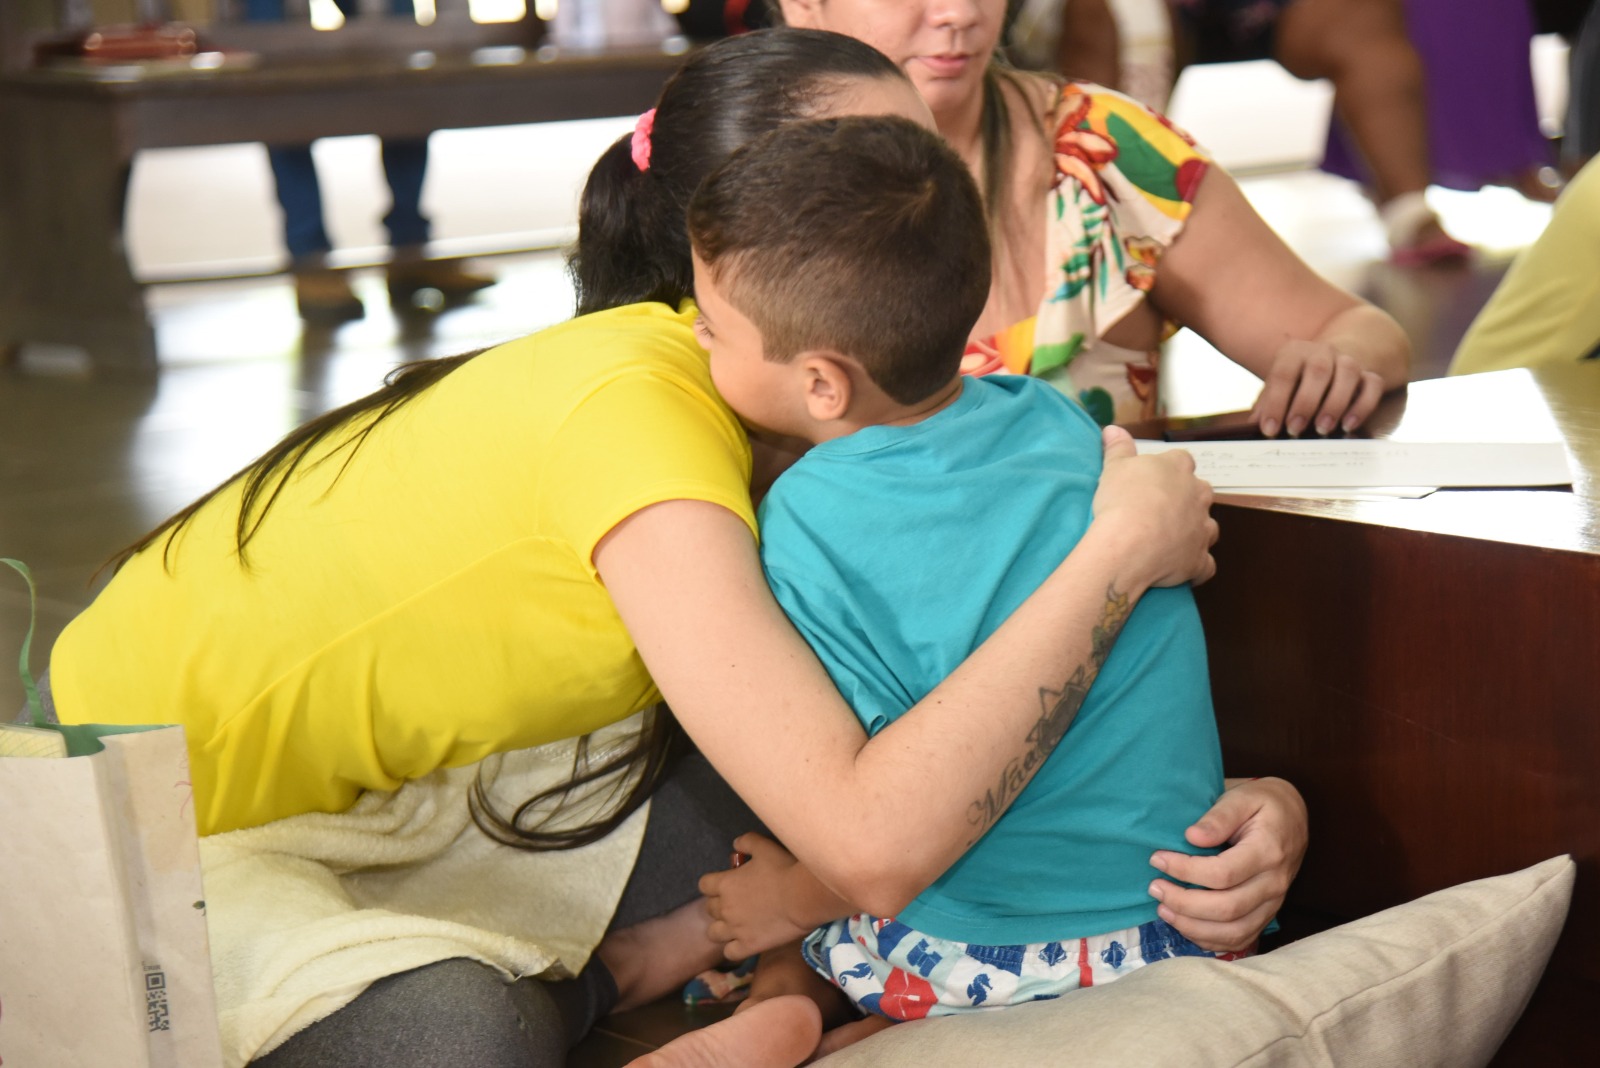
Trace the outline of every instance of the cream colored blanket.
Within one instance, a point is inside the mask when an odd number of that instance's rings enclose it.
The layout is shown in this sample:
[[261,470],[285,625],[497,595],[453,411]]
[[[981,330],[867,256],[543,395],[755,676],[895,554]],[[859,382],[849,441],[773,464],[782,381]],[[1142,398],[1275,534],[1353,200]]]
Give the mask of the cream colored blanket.
[[[472,823],[466,799],[479,765],[437,772],[389,794],[368,793],[345,814],[308,814],[200,840],[210,937],[226,1066],[235,1068],[276,1047],[293,1034],[349,1003],[374,980],[448,958],[475,958],[510,976],[568,977],[582,968],[605,931],[636,858],[647,814],[642,809],[605,840],[575,851],[533,854],[494,843]],[[571,774],[573,742],[491,757],[481,765],[499,812],[510,813],[518,803]],[[606,732],[613,744],[638,726],[632,720]]]

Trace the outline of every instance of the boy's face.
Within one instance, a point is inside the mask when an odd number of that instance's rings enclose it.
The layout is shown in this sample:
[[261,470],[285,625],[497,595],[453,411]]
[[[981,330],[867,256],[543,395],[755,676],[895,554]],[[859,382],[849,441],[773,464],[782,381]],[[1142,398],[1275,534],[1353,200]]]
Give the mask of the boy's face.
[[694,327],[698,340],[710,353],[710,371],[716,388],[747,429],[756,434],[792,435],[798,432],[797,417],[803,408],[800,393],[802,385],[792,364],[765,360],[763,341],[758,328],[724,297],[707,266],[696,253],[693,257],[695,299],[700,311]]

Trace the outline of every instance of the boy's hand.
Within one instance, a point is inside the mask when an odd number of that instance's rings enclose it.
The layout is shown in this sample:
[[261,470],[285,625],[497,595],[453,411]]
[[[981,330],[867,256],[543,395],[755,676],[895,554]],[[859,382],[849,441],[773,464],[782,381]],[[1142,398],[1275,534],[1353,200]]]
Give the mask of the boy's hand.
[[724,956],[734,961],[797,941],[819,925],[853,910],[825,888],[782,846],[761,834],[749,833],[736,838],[733,849],[750,857],[737,867],[703,876],[698,884],[712,919],[706,931],[712,940],[724,943]]

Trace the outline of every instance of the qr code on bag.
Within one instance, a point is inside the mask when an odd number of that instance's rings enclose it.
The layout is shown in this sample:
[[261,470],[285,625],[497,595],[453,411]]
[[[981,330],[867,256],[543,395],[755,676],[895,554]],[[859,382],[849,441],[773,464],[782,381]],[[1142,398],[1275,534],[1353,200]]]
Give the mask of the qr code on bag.
[[148,1032],[169,1031],[171,1027],[168,1003],[166,979],[164,972],[158,965],[145,964],[145,986]]

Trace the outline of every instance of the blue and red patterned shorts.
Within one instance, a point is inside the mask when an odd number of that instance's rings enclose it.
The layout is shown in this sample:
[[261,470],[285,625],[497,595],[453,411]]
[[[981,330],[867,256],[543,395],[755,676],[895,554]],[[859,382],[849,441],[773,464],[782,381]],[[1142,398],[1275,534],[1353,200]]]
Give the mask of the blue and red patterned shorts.
[[1252,954],[1248,952],[1220,954],[1204,950],[1159,919],[1128,929],[1092,937],[1023,945],[991,946],[933,938],[896,921],[859,914],[814,930],[802,943],[803,956],[812,967],[842,989],[861,1010],[900,1021],[1013,1005],[1057,997],[1071,990],[1108,983],[1142,966],[1170,957],[1193,956],[1232,960]]

